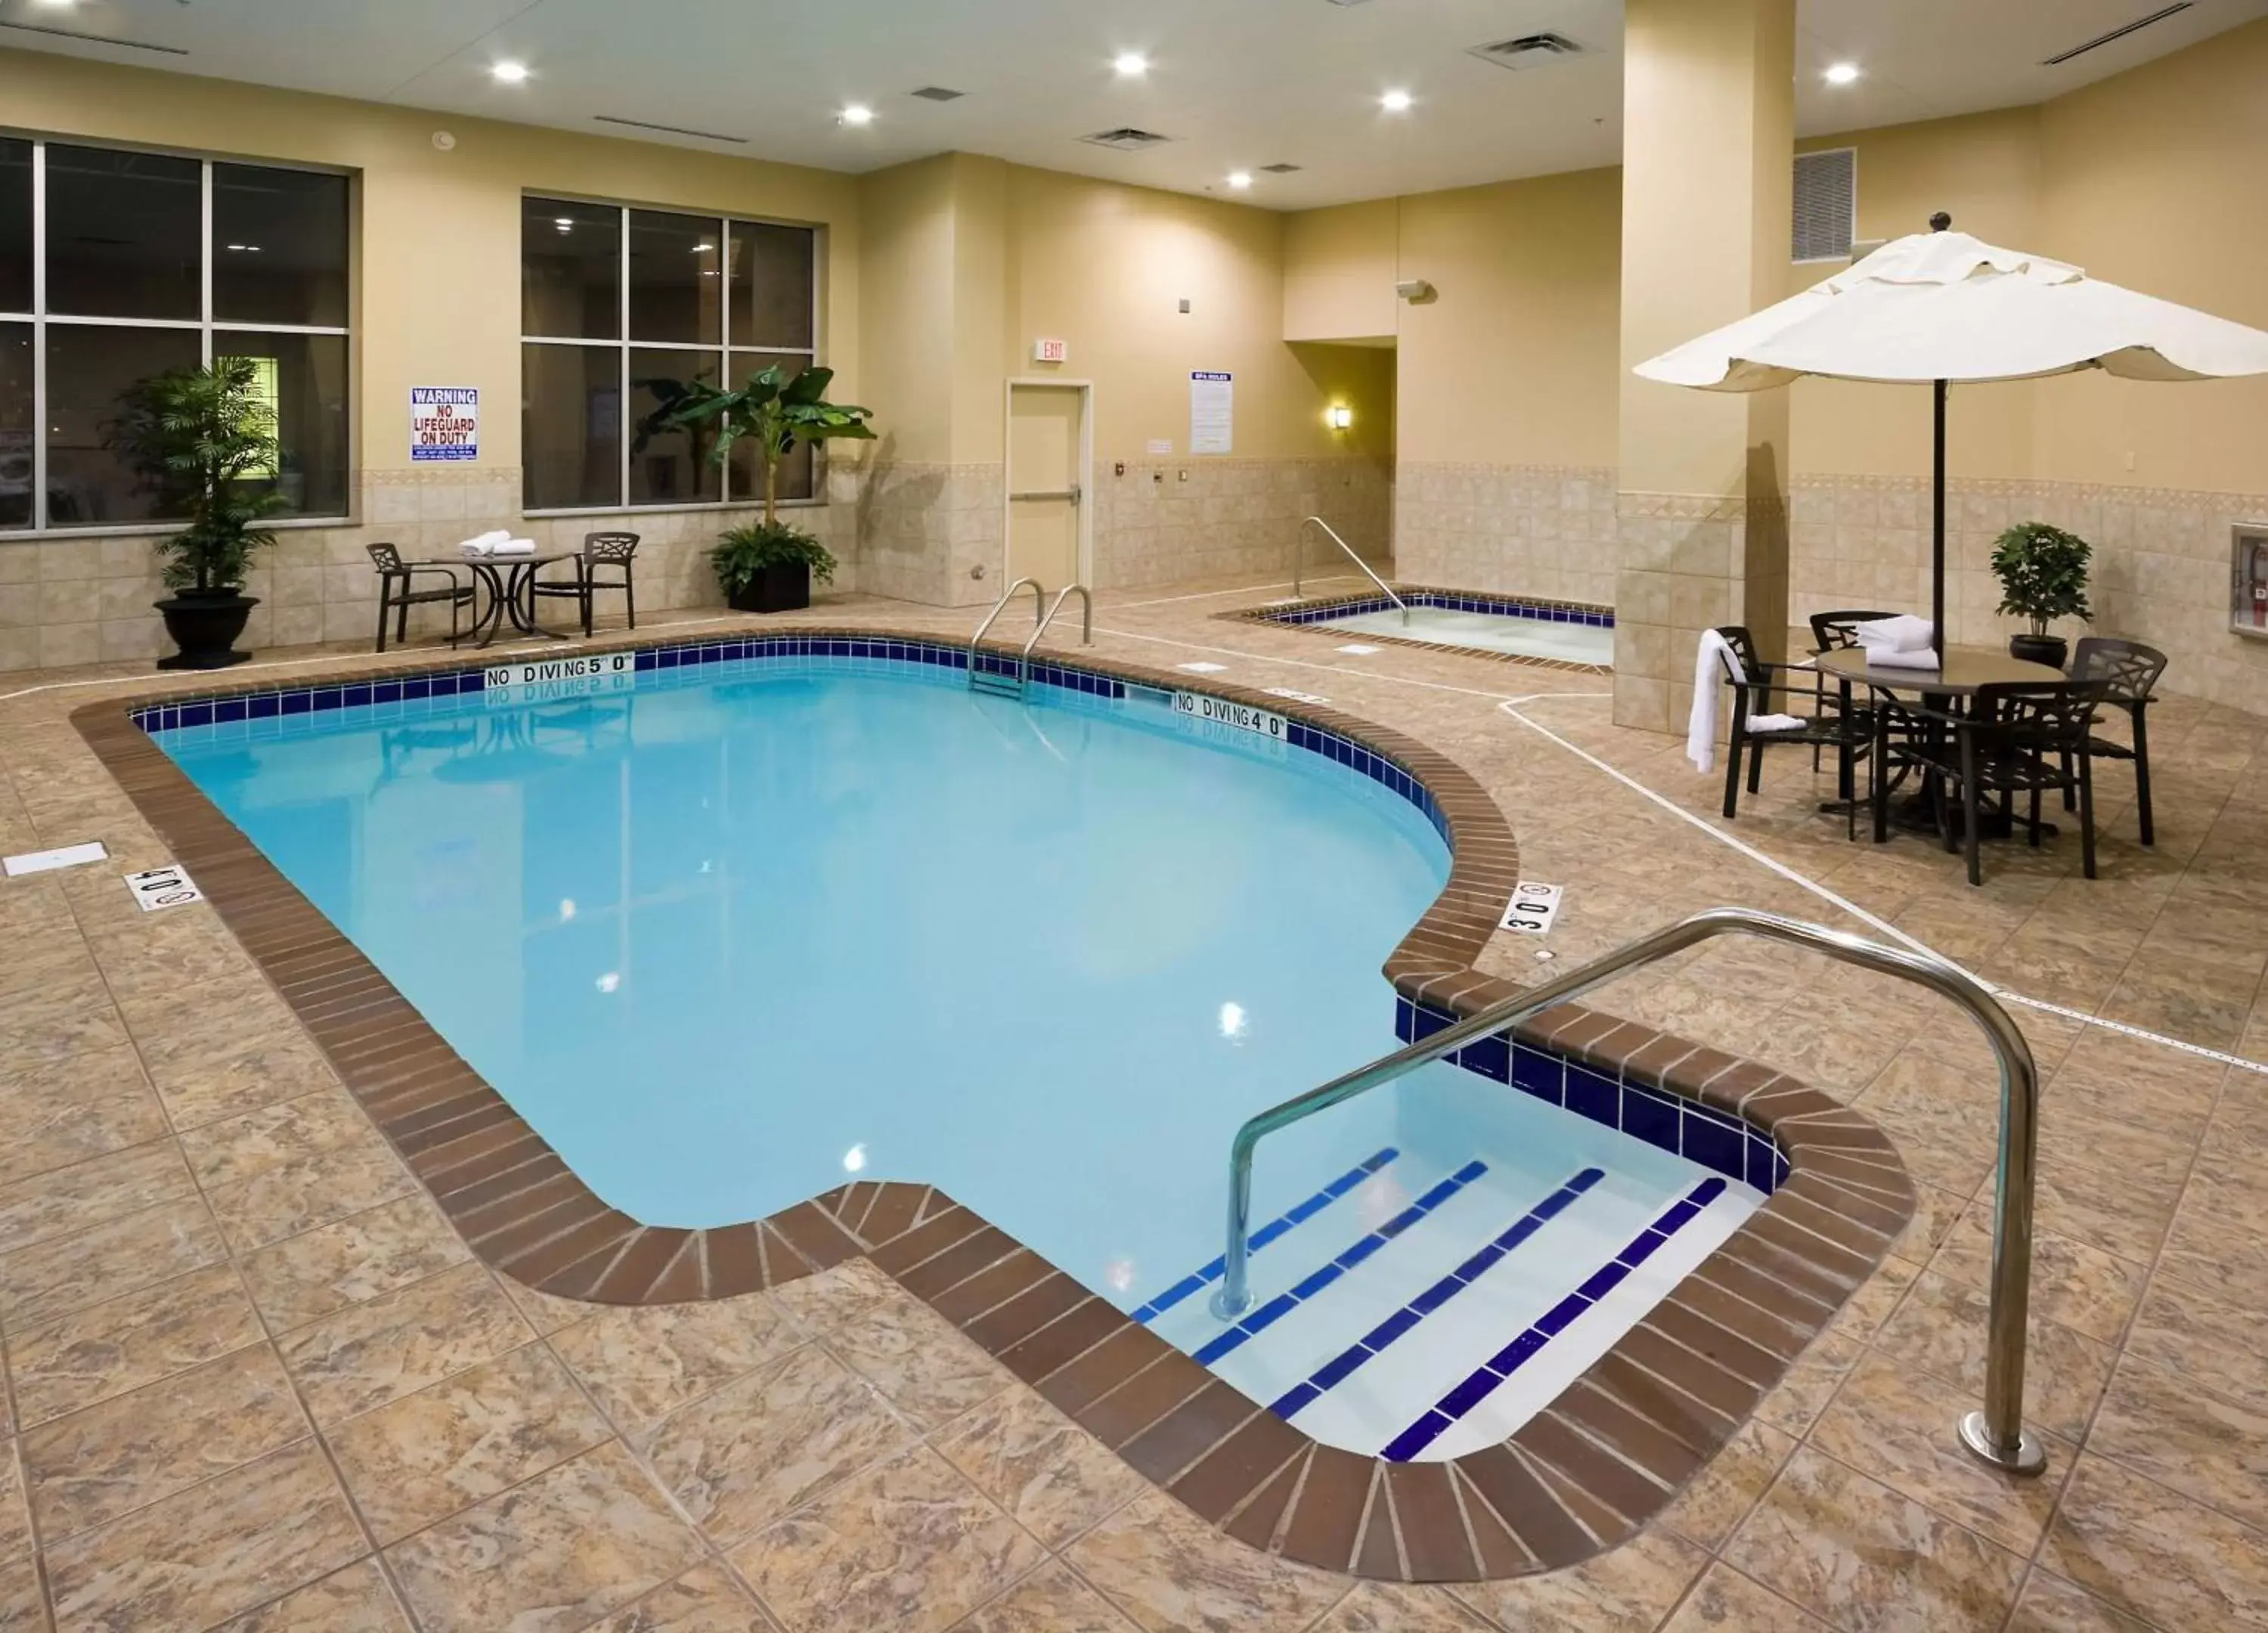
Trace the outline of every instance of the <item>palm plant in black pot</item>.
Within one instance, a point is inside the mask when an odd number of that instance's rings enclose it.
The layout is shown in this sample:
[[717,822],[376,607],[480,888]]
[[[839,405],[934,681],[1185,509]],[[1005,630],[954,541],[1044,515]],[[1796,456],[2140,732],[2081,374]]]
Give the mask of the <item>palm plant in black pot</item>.
[[1998,612],[2027,619],[2029,631],[2011,637],[2011,656],[2062,669],[2069,650],[2063,637],[2048,633],[2050,621],[2068,616],[2091,622],[2093,614],[2086,596],[2091,548],[2075,534],[2048,524],[2033,520],[2011,526],[1997,538],[1990,564],[2004,592]]
[[242,593],[252,557],[273,535],[257,524],[285,505],[273,486],[281,454],[272,406],[261,388],[261,371],[252,358],[221,357],[206,365],[173,369],[136,382],[122,397],[121,413],[109,429],[110,442],[158,499],[158,514],[186,517],[185,528],[156,542],[166,585],[175,593],[156,604],[179,651],[158,662],[161,668],[214,669],[246,660],[251,654],[233,647],[258,600]]

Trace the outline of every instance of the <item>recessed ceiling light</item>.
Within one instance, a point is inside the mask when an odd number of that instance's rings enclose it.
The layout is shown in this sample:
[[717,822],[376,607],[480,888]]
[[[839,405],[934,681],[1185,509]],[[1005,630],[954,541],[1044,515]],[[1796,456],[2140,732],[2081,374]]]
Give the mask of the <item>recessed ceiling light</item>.
[[525,63],[515,60],[503,60],[493,64],[490,70],[492,77],[500,83],[515,85],[526,82],[530,77],[530,70]]
[[1830,85],[1841,85],[1852,84],[1860,77],[1861,70],[1855,63],[1843,62],[1831,64],[1823,71],[1823,78]]
[[845,105],[839,114],[839,122],[846,126],[861,127],[870,124],[874,119],[873,110],[866,105],[857,103]]
[[1235,189],[1245,189],[1250,188],[1253,182],[1253,175],[1248,172],[1240,170],[1230,173],[1226,179],[1228,186]]
[[1120,53],[1113,61],[1114,71],[1122,77],[1138,77],[1147,73],[1150,64],[1146,56],[1138,52]]
[[1414,100],[1407,90],[1395,89],[1385,92],[1380,98],[1381,106],[1386,112],[1399,113],[1409,111]]

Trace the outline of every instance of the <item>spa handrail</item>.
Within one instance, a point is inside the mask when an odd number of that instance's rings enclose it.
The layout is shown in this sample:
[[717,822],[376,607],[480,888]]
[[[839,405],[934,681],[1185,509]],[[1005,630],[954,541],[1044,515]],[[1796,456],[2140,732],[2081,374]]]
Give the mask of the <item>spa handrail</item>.
[[[1399,595],[1319,516],[1310,515],[1303,519],[1302,526],[1311,524],[1320,528],[1401,612],[1405,623],[1409,621],[1410,609]],[[1303,549],[1303,541],[1295,543],[1292,568],[1294,597],[1301,596],[1301,559]]]
[[1077,593],[1082,600],[1081,645],[1092,646],[1094,606],[1091,592],[1084,584],[1073,583],[1064,589],[1047,607],[1024,646],[1020,656],[1019,675],[1020,685],[1027,680],[1032,654],[1054,618],[1072,594]]
[[1984,1409],[1965,1414],[1957,1427],[1961,1442],[1973,1455],[2007,1472],[2032,1475],[2044,1468],[2044,1452],[2022,1426],[2022,1402],[2034,1202],[2037,1074],[2029,1047],[2014,1021],[1984,987],[1962,969],[1933,955],[1901,950],[1785,916],[1720,907],[1700,912],[1461,1021],[1366,1066],[1254,1116],[1239,1128],[1232,1144],[1226,1237],[1222,1284],[1211,1306],[1219,1318],[1233,1321],[1251,1306],[1248,1270],[1252,1160],[1260,1138],[1519,1024],[1616,975],[1725,933],[1745,933],[1816,951],[1836,960],[1919,984],[1954,1002],[1982,1029],[1999,1062],[2001,1103]]

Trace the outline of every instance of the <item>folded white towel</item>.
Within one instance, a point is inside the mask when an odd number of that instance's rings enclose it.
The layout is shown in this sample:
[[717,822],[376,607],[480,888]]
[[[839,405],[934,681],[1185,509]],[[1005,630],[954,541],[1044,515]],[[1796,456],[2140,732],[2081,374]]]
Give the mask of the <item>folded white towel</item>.
[[1809,723],[1797,716],[1783,714],[1765,714],[1750,717],[1746,723],[1748,730],[1753,732],[1769,733],[1802,729]]
[[1931,621],[1909,614],[1900,614],[1889,618],[1866,622],[1853,625],[1852,633],[1858,643],[1871,653],[1885,650],[1905,651],[1930,649],[1933,643],[1934,629]]
[[487,553],[493,557],[510,557],[532,555],[536,550],[534,541],[525,539],[507,539],[506,541],[491,545]]
[[1735,683],[1745,681],[1745,673],[1734,651],[1712,629],[1702,631],[1697,651],[1686,751],[1688,759],[1705,775],[1713,769],[1719,694],[1727,673]]
[[512,536],[507,530],[495,529],[463,541],[459,547],[460,554],[468,557],[487,555],[493,553],[494,548],[509,541]]
[[1940,667],[1940,656],[1927,646],[1918,650],[1867,649],[1866,655],[1869,666],[1875,668],[1899,668],[1933,672]]

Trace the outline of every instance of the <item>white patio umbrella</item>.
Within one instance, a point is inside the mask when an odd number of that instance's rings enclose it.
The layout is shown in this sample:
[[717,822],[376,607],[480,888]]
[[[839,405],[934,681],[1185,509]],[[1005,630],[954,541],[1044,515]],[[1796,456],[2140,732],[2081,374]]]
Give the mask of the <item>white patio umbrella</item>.
[[2143,381],[2191,380],[2268,373],[2268,334],[2087,276],[2078,267],[1989,245],[1949,229],[1950,217],[1939,214],[1931,232],[1896,239],[1808,291],[1636,365],[1641,378],[1700,389],[1745,392],[1779,386],[1804,375],[1884,383],[1930,383],[1933,386],[1933,637],[1941,653],[1944,642],[1945,450],[1948,384],[2022,379],[2094,368]]

